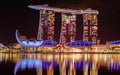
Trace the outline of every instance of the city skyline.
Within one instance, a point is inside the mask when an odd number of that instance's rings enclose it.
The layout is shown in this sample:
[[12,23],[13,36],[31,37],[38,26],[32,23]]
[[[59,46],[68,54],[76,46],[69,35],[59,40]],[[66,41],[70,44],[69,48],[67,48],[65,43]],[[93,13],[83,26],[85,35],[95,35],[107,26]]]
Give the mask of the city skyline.
[[[4,2],[1,5],[1,14],[0,23],[1,27],[0,36],[0,42],[4,44],[17,43],[16,39],[15,38],[15,30],[18,29],[22,35],[26,35],[29,38],[37,38],[38,25],[39,21],[39,12],[31,9],[27,7],[27,6],[31,4],[35,5],[48,4],[50,6],[60,7],[67,8],[78,9],[82,9],[91,8],[99,11],[98,20],[98,37],[101,41],[101,43],[105,43],[105,41],[111,41],[118,40],[120,39],[119,32],[120,32],[119,28],[119,24],[120,18],[119,20],[120,15],[119,13],[120,9],[119,6],[119,2],[114,2],[113,0],[109,1],[102,1],[98,0],[94,1],[94,3],[88,1],[90,0],[83,0],[79,1],[79,0],[74,1],[70,0],[67,2],[68,0],[64,1],[58,0],[55,1],[51,0],[47,1],[47,0],[32,1],[28,1],[20,0],[22,1],[7,2],[9,3]],[[63,3],[65,4],[62,4]]]

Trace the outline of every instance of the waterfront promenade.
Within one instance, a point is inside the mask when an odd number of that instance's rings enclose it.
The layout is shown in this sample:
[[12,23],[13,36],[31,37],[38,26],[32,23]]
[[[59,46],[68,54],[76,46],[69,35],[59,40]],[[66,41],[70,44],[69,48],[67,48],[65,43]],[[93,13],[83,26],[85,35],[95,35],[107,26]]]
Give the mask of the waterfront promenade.
[[95,45],[91,46],[76,46],[72,47],[74,46],[70,47],[64,46],[66,47],[60,46],[42,46],[38,48],[39,49],[33,48],[25,49],[21,47],[22,48],[13,47],[15,46],[9,47],[4,47],[0,48],[0,52],[3,53],[54,53],[52,54],[57,53],[120,53],[120,50],[119,45],[113,45],[115,46],[111,45],[109,46],[107,45]]

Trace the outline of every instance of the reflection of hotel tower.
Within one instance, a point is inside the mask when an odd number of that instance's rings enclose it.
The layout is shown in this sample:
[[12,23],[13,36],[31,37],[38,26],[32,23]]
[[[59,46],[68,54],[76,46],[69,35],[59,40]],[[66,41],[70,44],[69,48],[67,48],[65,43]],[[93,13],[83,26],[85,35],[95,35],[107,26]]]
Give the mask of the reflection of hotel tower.
[[14,75],[17,75],[19,70],[23,71],[24,70],[27,68],[28,69],[32,69],[32,68],[36,69],[36,71],[37,75],[100,75],[98,74],[102,71],[100,71],[102,67],[106,68],[108,70],[104,70],[106,71],[109,70],[107,71],[113,70],[120,71],[120,66],[119,68],[120,64],[120,59],[119,61],[120,55],[118,54],[112,54],[114,55],[108,54],[54,54],[56,55],[52,54],[53,55],[49,54],[39,54],[41,55],[37,54],[26,54],[22,56],[21,54],[12,54],[14,55],[8,54],[2,54],[2,60],[7,60],[12,59],[12,60],[14,63],[17,62],[14,69]]
[[[93,65],[89,68],[88,64],[85,63],[83,66],[84,67],[79,68],[75,68],[75,67],[74,63],[70,63],[69,68],[67,65],[65,61],[64,61],[60,63],[59,64],[58,66],[60,67],[56,68],[52,67],[52,65],[48,66],[50,67],[45,68],[39,67],[39,65],[38,60],[27,60],[29,61],[25,60],[28,62],[23,61],[16,64],[18,65],[15,66],[14,75],[16,75],[20,73],[18,72],[20,68],[22,72],[23,71],[27,68],[28,69],[33,69],[35,66],[36,68],[35,67],[36,71],[36,75],[98,75],[98,69],[96,65],[97,64],[91,64]],[[32,64],[31,61],[37,61],[37,63]],[[38,67],[36,66],[33,65],[38,65]]]
[[[77,65],[73,62],[70,62],[68,67],[67,62],[66,60],[62,61],[59,61],[58,66],[60,67],[56,68],[52,66],[54,65],[52,64],[49,66],[45,68],[43,68],[39,65],[42,63],[38,61],[40,60],[32,59],[27,59],[22,61],[21,61],[16,64],[14,72],[14,75],[17,75],[17,71],[19,71],[19,69],[24,70],[27,68],[30,69],[35,68],[36,70],[36,74],[39,75],[98,75],[98,68],[95,62],[93,63],[92,64],[90,68],[89,63],[85,63],[85,62],[81,65],[82,66],[78,68],[74,65]],[[46,64],[42,65],[45,66],[45,65]],[[80,61],[79,63],[81,63]],[[77,66],[79,66],[78,64]]]
[[[60,64],[59,66],[59,70],[56,74],[54,71],[56,70],[54,68],[50,67],[45,70],[47,70],[46,73],[47,71],[46,75],[98,75],[98,67],[97,69],[96,65],[92,65],[92,66],[89,70],[88,65],[89,64],[85,64],[83,70],[79,68],[80,69],[76,69],[74,66],[74,63],[71,63],[68,69],[65,64]],[[44,73],[42,69],[43,68],[38,68],[37,71],[37,75],[44,75]]]
[[80,15],[78,14],[83,15],[83,40],[87,41],[91,41],[95,43],[96,45],[98,40],[97,38],[98,34],[97,36],[97,19],[98,11],[96,10],[86,9],[88,10],[79,10],[65,9],[57,8],[49,7],[46,5],[35,5],[37,6],[31,5],[33,6],[27,6],[33,9],[41,11],[40,12],[39,28],[38,31],[37,40],[55,40],[54,35],[55,37],[54,33],[55,31],[54,27],[55,17],[55,12],[60,12],[61,14],[62,23],[61,24],[61,30],[59,43],[62,44],[66,43],[67,42],[71,42],[77,40],[75,39],[76,37],[76,14],[78,15]]

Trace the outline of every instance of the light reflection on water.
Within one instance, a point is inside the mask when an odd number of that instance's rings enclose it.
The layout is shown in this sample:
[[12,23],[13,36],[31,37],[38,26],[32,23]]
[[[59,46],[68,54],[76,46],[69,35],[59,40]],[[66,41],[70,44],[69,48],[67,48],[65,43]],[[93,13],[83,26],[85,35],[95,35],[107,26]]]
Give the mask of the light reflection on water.
[[[114,74],[115,75],[119,75],[120,73],[120,54],[31,54],[20,54],[4,53],[0,53],[0,62],[4,63],[11,62],[12,62],[13,66],[10,67],[13,67],[13,71],[14,71],[12,75],[20,75],[19,73],[23,71],[24,72],[26,72],[26,69],[34,70],[35,73],[30,73],[30,75],[105,75],[109,74],[112,75],[113,72]],[[7,66],[4,67],[7,68]],[[23,72],[22,75],[24,75]]]

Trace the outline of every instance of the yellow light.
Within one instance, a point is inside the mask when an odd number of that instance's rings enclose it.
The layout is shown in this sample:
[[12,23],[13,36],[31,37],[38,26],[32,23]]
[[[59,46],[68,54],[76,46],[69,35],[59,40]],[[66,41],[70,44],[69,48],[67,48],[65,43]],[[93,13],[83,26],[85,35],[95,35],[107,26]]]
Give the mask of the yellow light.
[[66,19],[66,23],[69,24],[70,24],[70,19]]

